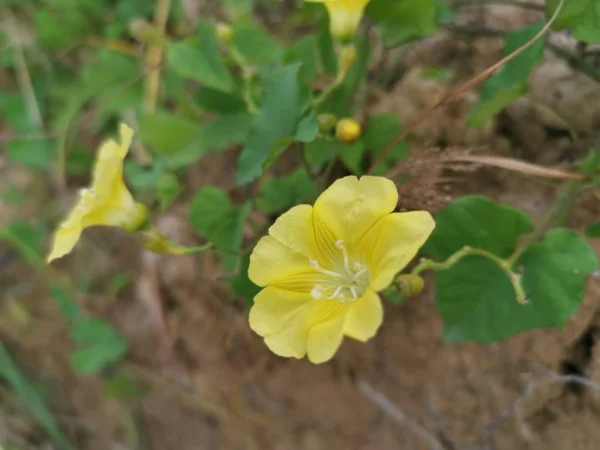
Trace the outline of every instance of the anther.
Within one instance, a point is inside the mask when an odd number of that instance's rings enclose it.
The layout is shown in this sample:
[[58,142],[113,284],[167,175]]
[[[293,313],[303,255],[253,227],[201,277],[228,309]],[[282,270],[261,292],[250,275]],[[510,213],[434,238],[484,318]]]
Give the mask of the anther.
[[320,285],[316,284],[311,291],[311,296],[315,299],[321,299],[323,296],[323,292],[324,288]]

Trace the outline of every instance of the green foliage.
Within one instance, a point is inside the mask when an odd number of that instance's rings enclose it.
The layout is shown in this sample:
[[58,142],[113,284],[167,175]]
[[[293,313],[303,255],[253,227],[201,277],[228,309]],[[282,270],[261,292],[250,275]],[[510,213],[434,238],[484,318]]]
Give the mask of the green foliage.
[[[571,0],[567,1],[564,1],[560,13],[552,25],[552,28],[556,30],[562,30],[571,27],[581,21],[581,20],[585,14],[587,5],[592,2],[589,0]],[[561,2],[560,0],[546,0],[546,16],[548,20],[552,17]]]
[[0,379],[4,380],[10,386],[24,406],[27,407],[32,415],[44,430],[61,450],[69,450],[73,448],[72,445],[60,430],[52,414],[46,405],[43,398],[33,384],[30,382],[19,368],[4,345],[0,342]]
[[[472,110],[468,119],[470,125],[474,127],[481,127],[496,114],[510,103],[528,93],[528,81],[531,73],[536,64],[540,62],[543,56],[543,39],[538,39],[535,43],[501,67],[493,76],[483,83],[481,90],[481,100]],[[543,25],[535,25],[515,31],[507,32],[505,39],[505,55],[509,54],[533,38],[541,29]]]
[[183,191],[184,189],[176,176],[171,173],[164,173],[157,179],[156,191],[158,199],[160,203],[160,207],[163,211],[171,205]]
[[250,256],[247,255],[242,258],[240,265],[238,274],[235,277],[231,278],[229,285],[232,292],[245,300],[248,307],[252,307],[254,296],[262,289],[256,285],[248,278],[248,272]]
[[208,21],[201,21],[198,27],[195,41],[189,42],[179,42],[170,44],[167,50],[167,60],[170,67],[177,73],[183,77],[199,81],[206,87],[229,93],[233,88],[233,80],[220,55],[218,44],[213,25]]
[[71,355],[71,365],[77,371],[85,375],[96,373],[115,363],[126,354],[128,347],[127,340],[107,322],[101,319],[87,318],[70,292],[63,286],[57,284],[51,287],[51,294],[62,313],[71,325],[71,337],[78,347]]
[[0,110],[5,120],[9,123],[13,133],[21,136],[20,137],[9,141],[7,145],[7,156],[13,161],[34,170],[46,170],[50,168],[55,156],[54,148],[50,145],[51,141],[43,137],[43,131],[39,125],[35,123],[32,117],[32,111],[29,110],[27,104],[18,93],[4,92],[0,90]]
[[[401,125],[397,115],[389,114],[383,114],[379,115],[370,115],[363,138],[367,147],[373,153],[372,157],[376,158],[401,131]],[[405,141],[400,141],[389,151],[378,165],[373,169],[373,174],[378,175],[383,175],[393,166],[400,161],[408,156],[408,147]]]
[[280,69],[274,74],[259,113],[254,119],[244,148],[238,162],[237,184],[245,184],[255,179],[262,174],[264,164],[271,153],[281,148],[283,143],[287,144],[295,132],[299,120],[307,106],[303,99],[298,81],[299,64],[294,64]]
[[517,239],[521,235],[533,231],[533,226],[530,219],[524,212],[506,205],[497,204],[482,196],[465,196],[457,199],[436,214],[436,227],[431,237],[423,248],[423,252],[438,259],[445,259],[465,246],[486,250],[501,257],[508,257],[514,250]]
[[127,353],[128,347],[127,340],[108,323],[99,319],[86,319],[76,322],[71,331],[71,337],[77,343],[78,347],[71,355],[71,363],[74,369],[83,374],[91,374],[99,371],[122,358]]
[[[485,257],[476,255],[464,257],[447,269],[437,273],[435,285],[435,295],[445,324],[444,337],[449,342],[467,341],[488,342],[504,339],[516,333],[542,327],[562,327],[580,304],[583,296],[584,280],[598,265],[594,252],[584,240],[571,230],[556,229],[549,232],[541,242],[532,245],[524,251],[514,266],[523,269],[520,281],[528,298],[528,304],[522,305],[516,302],[513,285],[506,273],[497,263]],[[520,211],[505,205],[499,205],[481,197],[468,196],[457,199],[441,211],[436,218],[436,229],[425,248],[424,252],[444,260],[465,246],[490,251],[499,257],[506,258],[512,254],[521,235],[532,230],[530,219]]]
[[394,46],[407,41],[428,36],[435,33],[437,29],[436,21],[437,17],[437,9],[435,0],[372,0],[367,7],[366,14],[381,25],[382,35],[385,43],[390,46]]
[[41,223],[36,226],[30,224],[22,221],[16,221],[5,227],[0,229],[0,241],[5,241],[12,245],[28,263],[35,267],[39,267],[43,262],[43,244],[46,233],[45,227]]
[[283,48],[266,33],[262,28],[257,25],[245,23],[234,28],[233,42],[236,49],[241,55],[246,63],[251,65],[274,64],[282,61],[285,52]]
[[252,207],[251,203],[247,202],[240,206],[233,205],[225,192],[215,187],[207,187],[198,192],[193,199],[190,206],[189,219],[191,226],[219,249],[219,253],[224,266],[228,272],[234,272],[238,264],[239,258],[236,254],[240,249],[243,239],[243,227]]
[[256,200],[258,209],[266,214],[273,214],[283,212],[293,206],[299,204],[304,203],[316,195],[316,186],[304,169],[299,169],[286,176],[275,179],[266,179],[260,185],[260,195]]
[[588,237],[595,238],[599,238],[600,236],[600,222],[598,222],[594,224],[589,226],[586,230],[586,234]]
[[573,30],[573,34],[576,39],[591,44],[600,43],[600,0],[588,0],[586,8],[583,14],[576,23]]

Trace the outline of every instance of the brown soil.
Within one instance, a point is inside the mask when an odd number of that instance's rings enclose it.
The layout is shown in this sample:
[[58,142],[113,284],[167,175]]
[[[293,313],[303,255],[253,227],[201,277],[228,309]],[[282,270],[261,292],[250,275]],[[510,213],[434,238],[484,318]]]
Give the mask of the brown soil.
[[[445,343],[441,340],[442,326],[430,288],[398,307],[386,305],[386,320],[377,337],[366,344],[346,340],[332,362],[314,367],[306,361],[285,360],[272,355],[247,325],[247,310],[231,302],[215,257],[161,257],[144,252],[129,237],[109,230],[93,230],[62,266],[76,276],[93,268],[98,293],[111,274],[126,270],[135,273],[135,284],[112,301],[93,292],[78,299],[92,313],[110,318],[129,338],[132,350],[123,366],[138,376],[149,392],[142,402],[128,404],[105,398],[100,378],[75,376],[68,365],[69,329],[52,301],[44,297],[35,273],[19,262],[0,272],[0,285],[16,284],[23,288],[18,297],[33,315],[27,327],[0,318],[0,335],[32,376],[49,385],[49,398],[64,430],[82,450],[126,449],[195,450],[231,449],[282,450],[383,449],[432,450],[594,450],[600,438],[600,386],[573,383],[573,375],[600,380],[600,352],[595,344],[600,328],[600,274],[590,277],[583,305],[562,330],[547,329],[524,333],[503,342],[486,345]],[[532,96],[512,106],[482,130],[469,130],[461,119],[478,98],[473,93],[431,118],[416,132],[415,147],[427,148],[440,144],[481,153],[516,157],[554,167],[567,167],[585,146],[584,136],[597,122],[599,88],[571,71],[563,62],[549,55],[532,80]],[[458,68],[455,86],[495,61],[502,51],[497,38],[465,39],[443,34],[413,47],[406,56],[401,77],[388,95],[373,98],[372,111],[397,113],[407,123],[451,88],[440,83],[419,78],[420,68],[438,64]],[[554,200],[556,185],[496,169],[482,168],[468,173],[446,166],[443,177],[427,181],[428,209],[435,210],[457,195],[476,193],[522,208],[538,219]],[[48,440],[20,408],[7,388],[0,387],[0,441],[24,449],[50,448]],[[208,157],[189,173],[189,192],[209,184],[232,187],[229,177],[233,151]],[[162,230],[184,244],[196,242],[187,225],[185,208],[174,206],[157,221]],[[599,217],[600,204],[592,194],[579,200],[569,225],[579,230]],[[512,8],[488,9],[489,26],[513,28],[535,20],[536,16],[517,16]],[[400,195],[418,208],[418,185],[408,185]],[[554,113],[537,114],[542,103]],[[554,97],[546,84],[566,94]],[[574,141],[568,134],[574,127],[579,137]],[[567,125],[556,117],[570,117]]]

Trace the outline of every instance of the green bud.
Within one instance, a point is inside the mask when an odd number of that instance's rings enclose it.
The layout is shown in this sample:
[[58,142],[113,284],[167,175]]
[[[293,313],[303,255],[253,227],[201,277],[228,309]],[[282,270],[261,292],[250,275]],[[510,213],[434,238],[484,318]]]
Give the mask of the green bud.
[[403,297],[409,297],[414,296],[418,294],[423,290],[424,286],[424,280],[420,276],[412,274],[401,274],[395,278],[394,283]]

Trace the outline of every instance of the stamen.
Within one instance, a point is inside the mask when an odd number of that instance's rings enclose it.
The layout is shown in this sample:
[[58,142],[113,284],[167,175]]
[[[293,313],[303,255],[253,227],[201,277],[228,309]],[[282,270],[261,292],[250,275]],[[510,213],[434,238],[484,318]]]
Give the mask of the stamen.
[[318,272],[323,274],[342,279],[346,279],[346,277],[336,272],[321,268],[317,261],[312,258],[309,258],[309,262],[312,267]]
[[319,284],[315,285],[311,291],[311,296],[315,299],[321,299],[323,296],[323,292],[324,288],[320,285]]
[[356,282],[367,270],[367,267],[363,267],[360,271],[353,275],[352,280],[352,282]]
[[353,300],[355,300],[359,297],[358,296],[357,294],[354,286],[351,286],[349,289],[353,296]]
[[335,244],[342,252],[343,253],[344,265],[346,271],[348,275],[353,275],[353,271],[350,268],[349,264],[349,260],[347,252],[343,244],[343,240],[337,240]]
[[341,285],[337,287],[332,295],[327,298],[329,299],[333,299],[339,296],[337,295],[340,295],[343,299],[343,294],[340,294],[341,291],[343,287],[342,285]]

